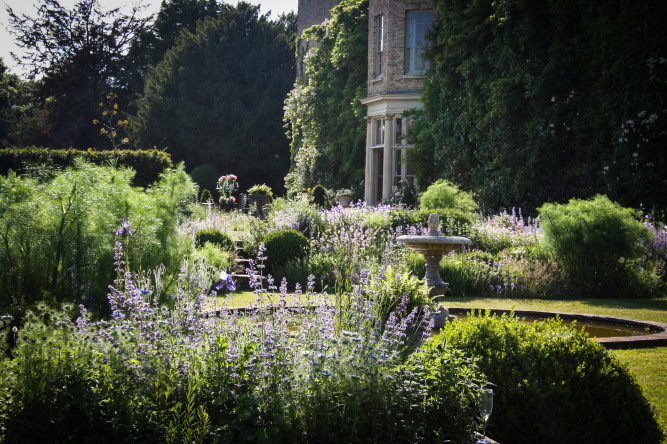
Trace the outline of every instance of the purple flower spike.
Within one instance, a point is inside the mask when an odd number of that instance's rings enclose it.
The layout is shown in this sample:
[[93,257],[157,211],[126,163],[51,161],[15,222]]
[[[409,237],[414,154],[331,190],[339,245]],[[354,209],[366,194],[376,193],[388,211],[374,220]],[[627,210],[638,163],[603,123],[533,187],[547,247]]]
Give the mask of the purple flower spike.
[[116,235],[119,236],[125,234],[133,235],[134,234],[134,230],[130,229],[130,221],[124,218],[121,227],[116,231]]

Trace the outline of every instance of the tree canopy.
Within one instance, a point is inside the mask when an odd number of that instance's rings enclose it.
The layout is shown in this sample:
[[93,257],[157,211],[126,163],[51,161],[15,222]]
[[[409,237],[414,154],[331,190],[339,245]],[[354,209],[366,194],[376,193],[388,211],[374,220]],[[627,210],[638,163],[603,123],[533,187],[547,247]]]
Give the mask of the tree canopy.
[[667,16],[667,2],[655,0],[637,3],[623,0],[602,1],[566,0],[521,0],[485,1],[438,0],[439,18],[431,37],[432,45],[428,54],[430,69],[423,96],[424,108],[416,113],[415,129],[417,142],[412,158],[422,185],[441,177],[451,180],[476,193],[487,207],[522,205],[532,209],[547,201],[565,201],[572,197],[589,197],[600,191],[627,205],[665,207],[667,203],[667,153],[664,149],[667,135],[667,111],[664,106],[667,90],[667,61],[663,52],[667,45],[667,35],[660,17]]
[[48,114],[47,121],[43,126],[48,134],[48,143],[52,148],[86,147],[96,140],[97,131],[92,122],[97,110],[97,103],[108,91],[119,87],[118,82],[125,56],[135,36],[142,32],[150,21],[150,17],[140,17],[141,4],[136,4],[128,15],[117,9],[103,11],[96,0],[80,0],[70,9],[63,8],[57,0],[42,0],[34,17],[15,13],[11,7],[7,7],[10,20],[10,31],[19,45],[23,47],[26,54],[18,58],[21,64],[28,66],[35,81],[35,103]]
[[249,184],[265,182],[275,189],[279,189],[289,163],[288,143],[283,133],[281,118],[284,98],[295,79],[294,46],[296,19],[293,13],[274,22],[259,13],[259,7],[240,1],[238,6],[222,5],[217,19],[207,18],[199,23],[194,33],[184,29],[164,58],[147,76],[143,96],[139,99],[137,117],[131,123],[131,138],[138,147],[166,149],[176,161],[184,160],[189,170],[204,164],[213,165],[217,170],[236,173],[242,183]]
[[323,25],[317,25],[306,30],[301,38],[302,48],[309,44],[315,44],[305,57],[305,75],[290,93],[285,105],[285,120],[289,128],[288,135],[291,140],[291,162],[290,171],[286,178],[286,184],[289,192],[296,192],[320,183],[334,187],[360,187],[364,177],[366,125],[365,116],[366,110],[359,100],[367,95],[368,0],[344,0],[331,11],[333,18]]

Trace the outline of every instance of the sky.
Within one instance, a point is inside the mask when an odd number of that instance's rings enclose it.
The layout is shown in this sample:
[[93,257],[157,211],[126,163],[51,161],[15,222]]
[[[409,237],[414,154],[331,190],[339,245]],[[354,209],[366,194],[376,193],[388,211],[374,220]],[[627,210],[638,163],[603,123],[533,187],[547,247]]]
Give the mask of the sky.
[[[39,0],[0,0],[0,57],[12,73],[22,75],[24,74],[11,57],[10,52],[21,54],[22,48],[16,46],[7,29],[9,22],[9,18],[6,9],[7,6],[11,7],[16,13],[23,13],[30,16],[35,16],[39,4]],[[257,4],[261,4],[260,13],[266,13],[271,10],[271,17],[275,18],[283,13],[287,13],[291,11],[297,12],[298,0],[249,0],[250,3]],[[98,0],[103,9],[107,10],[119,7],[130,9],[135,2],[134,0]],[[145,10],[147,15],[156,13],[159,9],[162,0],[144,0],[143,4],[149,7]],[[69,10],[78,0],[60,0],[59,3],[65,8]],[[238,0],[225,0],[224,3],[231,4],[236,4]]]

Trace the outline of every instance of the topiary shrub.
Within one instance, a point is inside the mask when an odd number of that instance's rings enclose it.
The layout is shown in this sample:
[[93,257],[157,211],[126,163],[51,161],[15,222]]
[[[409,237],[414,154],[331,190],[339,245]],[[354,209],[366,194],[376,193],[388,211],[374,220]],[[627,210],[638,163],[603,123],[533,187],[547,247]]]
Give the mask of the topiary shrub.
[[588,338],[587,334],[563,326],[561,321],[556,319],[530,324],[523,323],[514,316],[490,317],[488,313],[484,316],[469,316],[467,322],[457,321],[446,326],[436,340],[445,340],[447,344],[478,358],[477,364],[494,388],[494,407],[487,430],[489,436],[503,444],[544,442],[570,444],[600,442],[629,443],[660,443],[662,434],[651,407],[632,373],[600,344]]
[[267,272],[273,274],[281,267],[283,267],[288,263],[296,260],[307,259],[309,248],[309,243],[307,238],[301,233],[295,230],[279,230],[268,234],[263,240],[266,250],[265,254],[267,258],[265,263]]
[[473,199],[471,193],[460,190],[457,185],[444,179],[440,179],[429,186],[425,192],[420,197],[420,207],[424,210],[431,210],[441,208],[455,208],[467,212],[471,212],[476,210],[478,206]]
[[541,245],[543,250],[553,255],[557,262],[568,274],[574,285],[589,296],[598,297],[623,297],[644,295],[635,284],[638,278],[638,266],[632,261],[641,256],[643,249],[639,239],[650,239],[653,235],[644,225],[636,220],[632,209],[622,207],[605,196],[598,195],[590,200],[571,199],[568,204],[545,204],[538,209],[542,220],[541,224],[544,234]]
[[216,229],[207,229],[195,232],[195,238],[197,246],[201,248],[208,242],[218,246],[224,250],[229,251],[235,251],[236,247],[235,242],[227,234],[220,231]]
[[319,207],[324,208],[328,208],[331,206],[329,198],[326,189],[321,185],[319,184],[309,190],[309,194],[312,202]]

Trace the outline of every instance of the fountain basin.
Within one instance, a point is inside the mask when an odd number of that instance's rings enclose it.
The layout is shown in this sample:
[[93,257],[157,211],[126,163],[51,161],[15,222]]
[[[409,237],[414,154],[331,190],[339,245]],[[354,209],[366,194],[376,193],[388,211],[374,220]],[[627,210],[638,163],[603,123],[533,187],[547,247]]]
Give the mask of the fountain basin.
[[424,255],[438,255],[443,256],[455,250],[463,245],[467,245],[471,243],[470,239],[464,237],[448,236],[431,236],[409,235],[402,235],[397,238],[398,241],[403,243],[412,249]]

